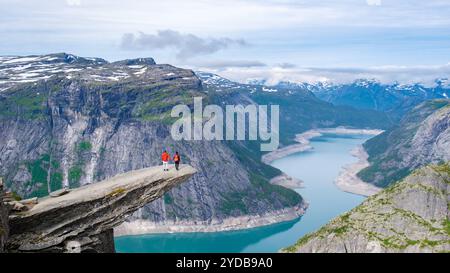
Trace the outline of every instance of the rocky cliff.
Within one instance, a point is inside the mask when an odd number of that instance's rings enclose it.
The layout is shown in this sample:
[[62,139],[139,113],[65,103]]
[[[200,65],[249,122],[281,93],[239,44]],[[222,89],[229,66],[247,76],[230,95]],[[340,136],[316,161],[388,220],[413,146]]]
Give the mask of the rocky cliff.
[[[181,152],[182,161],[191,165],[199,171],[187,183],[175,188],[160,199],[139,210],[130,220],[144,219],[148,223],[163,225],[176,225],[180,223],[192,226],[215,223],[220,226],[224,219],[249,215],[254,218],[277,215],[281,213],[295,217],[302,213],[302,199],[296,192],[268,183],[269,178],[279,175],[279,171],[261,163],[253,148],[243,143],[230,144],[222,141],[174,141],[170,135],[170,126],[173,120],[169,115],[173,105],[182,103],[192,106],[194,96],[203,96],[206,102],[212,98],[203,90],[201,82],[192,71],[155,63],[151,57],[110,63],[98,58],[83,58],[68,54],[51,54],[53,55],[18,57],[1,57],[0,62],[2,77],[0,84],[0,169],[0,174],[4,176],[6,187],[23,197],[43,196],[64,186],[75,188],[108,178],[121,173],[160,164],[160,155],[163,149]],[[240,97],[232,97],[241,101]]]
[[363,146],[369,155],[368,159],[370,166],[359,172],[358,175],[362,180],[379,186],[384,187],[406,176],[414,170],[420,167],[428,164],[445,162],[450,160],[450,100],[446,99],[440,100],[433,100],[425,102],[416,107],[403,118],[397,125],[380,135],[367,141]]
[[188,165],[181,165],[178,171],[173,168],[167,172],[163,171],[158,167],[147,168],[121,174],[109,179],[93,184],[80,187],[69,191],[53,192],[49,197],[8,203],[13,205],[9,218],[10,235],[6,243],[6,251],[11,252],[114,252],[113,228],[119,225],[132,213],[146,204],[159,198],[166,192],[192,176],[197,171]]
[[336,218],[316,232],[307,235],[301,239],[294,245],[283,250],[289,252],[450,252],[450,166],[448,162],[447,164],[427,166],[411,174],[402,181],[395,184],[375,195],[370,197],[359,206],[347,213]]

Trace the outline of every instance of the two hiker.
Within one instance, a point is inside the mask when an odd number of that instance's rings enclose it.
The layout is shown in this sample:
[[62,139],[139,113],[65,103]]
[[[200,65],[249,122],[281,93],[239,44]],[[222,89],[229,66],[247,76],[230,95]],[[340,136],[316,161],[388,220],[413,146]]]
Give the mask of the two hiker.
[[[165,149],[161,157],[163,164],[163,170],[165,171],[169,171],[168,164],[170,160],[170,156],[169,154]],[[177,171],[179,170],[179,166],[181,159],[180,155],[179,155],[178,151],[174,154],[173,160],[175,164],[175,167]]]

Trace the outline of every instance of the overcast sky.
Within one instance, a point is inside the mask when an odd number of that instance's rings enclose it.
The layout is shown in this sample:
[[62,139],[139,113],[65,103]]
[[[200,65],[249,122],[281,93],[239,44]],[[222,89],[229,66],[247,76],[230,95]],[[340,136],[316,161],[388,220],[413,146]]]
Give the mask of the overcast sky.
[[22,55],[67,52],[82,56],[101,57],[111,61],[128,58],[153,56],[157,62],[214,72],[242,82],[252,78],[265,78],[274,83],[280,80],[308,81],[312,82],[320,80],[345,81],[363,77],[376,78],[382,81],[429,82],[438,77],[448,77],[450,70],[450,1],[446,0],[219,0],[212,1],[204,0],[125,1],[103,0],[51,0],[45,1],[15,0],[0,0],[1,11],[0,22],[0,55]]

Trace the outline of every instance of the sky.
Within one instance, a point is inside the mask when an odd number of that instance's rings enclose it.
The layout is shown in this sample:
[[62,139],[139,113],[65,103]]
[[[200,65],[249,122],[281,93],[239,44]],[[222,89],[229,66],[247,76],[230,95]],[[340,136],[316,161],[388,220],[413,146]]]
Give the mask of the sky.
[[336,82],[345,82],[360,78],[376,79],[383,82],[389,82],[433,84],[436,78],[448,78],[450,74],[450,1],[446,0],[222,0],[181,0],[147,1],[129,0],[125,1],[107,0],[0,0],[0,55],[26,55],[65,52],[81,56],[99,57],[112,61],[129,58],[144,57],[153,57],[157,63],[167,63],[186,68],[212,72],[242,82],[255,79],[264,79],[273,84],[283,80],[303,82],[331,81]]

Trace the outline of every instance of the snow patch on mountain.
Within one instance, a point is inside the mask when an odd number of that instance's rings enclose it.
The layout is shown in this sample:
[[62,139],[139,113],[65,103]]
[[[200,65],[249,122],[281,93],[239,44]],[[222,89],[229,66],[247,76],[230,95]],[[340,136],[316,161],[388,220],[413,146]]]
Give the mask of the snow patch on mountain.
[[134,60],[125,60],[118,63],[111,64],[104,60],[99,58],[87,58],[65,53],[54,54],[35,56],[0,56],[0,92],[7,90],[11,87],[24,83],[37,82],[43,80],[47,80],[55,76],[61,76],[69,79],[81,77],[81,79],[99,81],[99,82],[120,81],[132,77],[145,77],[148,72],[146,68],[150,65],[156,65],[152,58],[142,58]]

